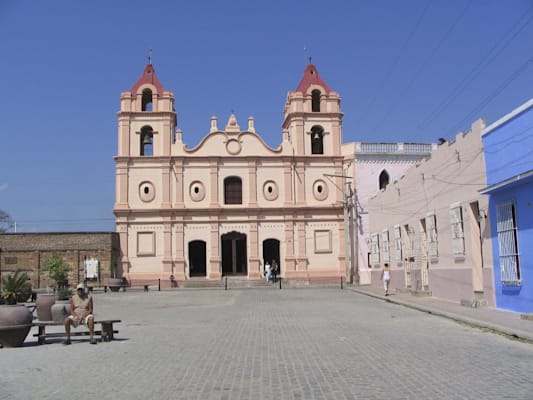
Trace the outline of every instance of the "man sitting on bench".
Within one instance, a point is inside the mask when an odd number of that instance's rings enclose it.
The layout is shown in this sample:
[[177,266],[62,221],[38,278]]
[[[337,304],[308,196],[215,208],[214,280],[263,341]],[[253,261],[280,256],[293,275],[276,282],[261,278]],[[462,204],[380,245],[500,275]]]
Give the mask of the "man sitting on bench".
[[79,326],[80,324],[89,326],[90,344],[95,344],[97,343],[94,337],[94,327],[93,304],[92,297],[86,293],[85,288],[83,284],[78,284],[76,290],[76,294],[73,295],[70,302],[71,315],[65,318],[64,322],[67,339],[62,343],[66,345],[71,345],[71,324],[75,327]]

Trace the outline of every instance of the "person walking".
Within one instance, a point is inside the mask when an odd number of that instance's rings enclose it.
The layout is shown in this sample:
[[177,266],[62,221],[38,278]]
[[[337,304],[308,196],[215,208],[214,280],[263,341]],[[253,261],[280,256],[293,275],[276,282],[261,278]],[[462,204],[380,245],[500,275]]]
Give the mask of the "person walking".
[[391,276],[390,268],[388,263],[385,263],[381,274],[381,278],[379,278],[383,281],[385,293],[385,297],[389,295],[389,288],[390,284]]
[[268,282],[270,281],[271,271],[271,267],[269,263],[270,262],[266,262],[265,267],[265,276],[266,282]]

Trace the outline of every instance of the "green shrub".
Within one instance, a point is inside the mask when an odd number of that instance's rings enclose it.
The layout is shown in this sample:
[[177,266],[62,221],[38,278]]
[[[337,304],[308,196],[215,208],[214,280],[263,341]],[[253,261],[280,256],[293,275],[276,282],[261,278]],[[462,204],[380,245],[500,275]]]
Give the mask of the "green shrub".
[[25,302],[30,297],[32,290],[27,273],[25,272],[17,271],[3,277],[2,282],[3,286],[2,290],[2,294],[7,304],[15,304],[18,302]]

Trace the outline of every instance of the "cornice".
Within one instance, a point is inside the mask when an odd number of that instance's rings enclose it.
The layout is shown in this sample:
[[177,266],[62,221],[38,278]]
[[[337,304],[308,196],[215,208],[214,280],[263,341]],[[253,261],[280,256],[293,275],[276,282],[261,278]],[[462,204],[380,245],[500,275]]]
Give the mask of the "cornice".
[[156,116],[175,116],[178,114],[174,111],[139,111],[118,111],[117,114],[118,117],[128,117],[126,116],[135,117],[144,117],[153,115]]
[[[307,221],[320,222],[328,219],[337,221],[343,220],[343,207],[330,205],[326,206],[312,206],[291,205],[287,206],[267,208],[263,207],[254,207],[230,208],[221,206],[210,208],[170,208],[136,209],[132,208],[122,209],[117,208],[113,210],[115,216],[120,217],[155,217],[160,218],[192,216],[206,216],[224,218],[221,222],[234,222],[226,219],[229,217],[243,217],[248,222],[252,221],[267,222],[276,221],[270,219],[266,220],[263,218],[268,217],[277,216],[281,221],[285,221],[287,216],[303,221]],[[200,223],[204,221],[186,221],[184,222]],[[327,219],[316,219],[317,216],[323,217]],[[206,223],[213,220],[205,220]]]

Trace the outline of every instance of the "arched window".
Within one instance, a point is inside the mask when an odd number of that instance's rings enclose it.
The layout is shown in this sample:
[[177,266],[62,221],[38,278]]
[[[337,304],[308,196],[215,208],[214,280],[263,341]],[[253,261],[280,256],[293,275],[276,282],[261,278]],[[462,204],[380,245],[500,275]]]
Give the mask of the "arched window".
[[379,178],[379,189],[381,190],[386,188],[389,183],[389,174],[385,171],[387,170],[384,170],[380,173]]
[[152,91],[149,89],[144,89],[142,93],[142,111],[152,111],[152,104],[153,98]]
[[152,127],[148,126],[144,126],[141,130],[140,139],[140,155],[143,156],[152,156],[153,154],[153,131]]
[[224,181],[224,200],[225,204],[242,204],[242,182],[240,178],[236,177],[227,177]]
[[322,127],[317,125],[311,128],[311,150],[312,154],[324,154],[323,147],[323,139],[324,131]]
[[316,89],[311,92],[312,98],[312,112],[320,112],[320,108],[321,92],[318,90]]

